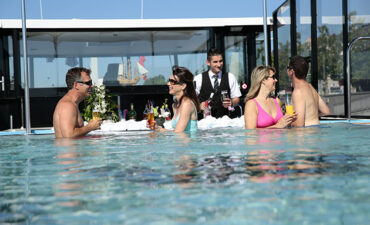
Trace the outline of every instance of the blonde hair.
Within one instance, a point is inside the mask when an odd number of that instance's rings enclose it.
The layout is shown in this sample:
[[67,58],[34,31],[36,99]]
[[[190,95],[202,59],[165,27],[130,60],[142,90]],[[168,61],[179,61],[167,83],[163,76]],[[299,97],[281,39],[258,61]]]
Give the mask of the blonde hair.
[[251,86],[246,97],[246,102],[251,99],[255,98],[258,94],[260,90],[261,84],[263,80],[268,78],[269,76],[269,71],[273,71],[275,73],[276,70],[273,67],[260,65],[254,68],[251,75]]

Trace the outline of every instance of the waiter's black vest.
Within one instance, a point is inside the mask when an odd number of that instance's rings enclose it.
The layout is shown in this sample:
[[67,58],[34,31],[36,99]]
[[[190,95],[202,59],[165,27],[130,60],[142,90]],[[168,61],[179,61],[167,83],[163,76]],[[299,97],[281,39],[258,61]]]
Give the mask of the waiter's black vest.
[[229,111],[222,106],[221,95],[221,91],[227,90],[229,97],[230,95],[230,89],[229,84],[228,73],[223,73],[222,76],[220,85],[217,91],[215,93],[211,81],[209,77],[208,71],[202,73],[202,85],[200,91],[199,98],[200,102],[203,102],[209,99],[212,92],[214,92],[214,94],[210,103],[211,109],[211,115],[216,118],[223,117],[221,116],[228,115]]

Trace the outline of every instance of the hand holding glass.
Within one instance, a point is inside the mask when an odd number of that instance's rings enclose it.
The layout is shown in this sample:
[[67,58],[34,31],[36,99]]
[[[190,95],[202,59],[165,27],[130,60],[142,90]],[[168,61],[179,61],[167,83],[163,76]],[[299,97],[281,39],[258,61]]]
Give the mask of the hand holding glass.
[[291,102],[291,94],[287,93],[286,95],[286,99],[285,104],[286,113],[292,116],[294,115],[294,111],[293,106]]
[[95,109],[92,113],[92,118],[93,120],[97,120],[100,119],[100,112],[99,111],[95,111]]
[[[229,95],[227,91],[221,91],[221,99],[222,103],[226,103],[224,102],[228,103],[231,102],[230,96]],[[231,111],[235,110],[234,109],[231,104],[229,107],[228,105],[228,110]]]

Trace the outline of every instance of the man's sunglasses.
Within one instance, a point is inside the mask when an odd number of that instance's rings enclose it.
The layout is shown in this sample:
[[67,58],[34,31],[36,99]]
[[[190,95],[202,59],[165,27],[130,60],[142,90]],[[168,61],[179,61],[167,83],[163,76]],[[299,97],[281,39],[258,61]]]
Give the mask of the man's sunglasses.
[[168,79],[168,82],[172,85],[178,85],[183,84],[183,83],[173,79]]
[[85,82],[83,81],[76,81],[76,83],[79,83],[84,84],[90,86],[92,85],[92,80],[90,80]]

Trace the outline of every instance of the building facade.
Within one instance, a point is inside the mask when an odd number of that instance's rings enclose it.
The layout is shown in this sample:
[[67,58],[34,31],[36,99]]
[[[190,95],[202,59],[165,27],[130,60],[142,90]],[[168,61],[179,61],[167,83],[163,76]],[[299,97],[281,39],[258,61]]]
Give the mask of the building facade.
[[[147,101],[152,99],[158,106],[167,98],[171,101],[166,83],[171,73],[171,66],[176,65],[185,66],[196,75],[201,72],[207,70],[206,57],[207,50],[215,46],[224,52],[225,70],[235,74],[240,85],[249,82],[250,71],[258,64],[262,64],[264,60],[263,23],[262,18],[222,18],[218,19],[129,20],[27,20],[27,40],[30,101],[31,127],[47,127],[52,126],[52,116],[56,103],[66,92],[65,75],[68,69],[78,66],[92,69],[91,79],[96,83],[102,82],[114,94],[120,97],[120,106],[122,110],[128,108],[133,102],[139,119]],[[22,33],[20,20],[0,20],[0,73],[2,84],[0,92],[0,130],[25,126],[24,115],[24,78]]]

